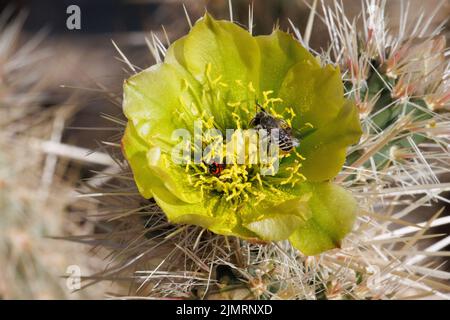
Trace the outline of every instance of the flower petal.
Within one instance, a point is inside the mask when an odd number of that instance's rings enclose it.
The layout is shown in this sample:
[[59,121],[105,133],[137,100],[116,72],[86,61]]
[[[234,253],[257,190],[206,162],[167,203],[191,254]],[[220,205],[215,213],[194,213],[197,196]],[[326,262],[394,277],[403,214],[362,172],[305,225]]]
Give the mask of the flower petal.
[[301,173],[310,181],[323,181],[328,180],[336,176],[341,169],[345,161],[347,147],[358,142],[362,132],[359,119],[359,113],[353,102],[348,101],[340,111],[336,117],[308,136],[300,142],[299,152],[307,159],[302,162]]
[[291,235],[289,239],[293,246],[300,250],[304,255],[316,255],[324,251],[335,248],[339,248],[342,240],[352,228],[355,219],[356,209],[356,202],[349,192],[338,186],[331,183],[318,183],[314,184],[304,184],[302,188],[313,194],[308,203],[312,216]]
[[282,108],[292,107],[297,114],[293,122],[293,128],[299,130],[303,129],[307,123],[311,124],[316,129],[322,127],[337,116],[345,102],[343,85],[339,68],[329,65],[322,67],[316,63],[307,60],[306,62],[301,62],[297,64],[290,69],[283,82],[278,96],[283,100]]
[[268,241],[278,241],[285,240],[297,229],[305,222],[301,218],[295,215],[289,215],[277,214],[270,217],[267,217],[261,220],[252,222],[245,225],[246,228],[252,231],[256,234],[263,240]]
[[179,199],[186,202],[193,203],[201,201],[202,197],[200,190],[193,190],[186,180],[186,176],[182,167],[173,165],[166,154],[162,154],[160,148],[151,146],[144,141],[138,134],[133,124],[129,121],[122,141],[123,151],[125,156],[130,164],[138,188],[141,194],[146,198],[152,198],[155,187],[172,194]]
[[273,95],[277,96],[279,90],[289,70],[296,64],[301,62],[305,63],[309,62],[314,66],[319,67],[318,63],[311,53],[306,49],[296,40],[291,35],[276,28],[271,35],[258,36],[255,38],[259,46],[261,54],[260,87],[260,91],[274,91]]
[[279,204],[265,208],[258,207],[254,208],[258,215],[257,219],[244,224],[246,228],[252,231],[265,241],[278,241],[285,240],[297,229],[308,220],[311,214],[308,206],[309,194],[305,194],[293,199],[287,200]]
[[156,65],[137,74],[125,81],[124,86],[124,91],[123,110],[126,116],[133,124],[138,135],[148,143],[152,145],[156,145],[163,147],[167,150],[176,143],[171,140],[173,130],[183,128],[188,130],[192,130],[194,120],[198,118],[194,115],[198,112],[193,108],[195,99],[192,94],[192,91],[187,90],[187,83],[184,77],[177,69],[170,65],[164,63]]
[[143,197],[148,199],[152,197],[152,190],[153,174],[149,169],[147,163],[146,154],[149,146],[138,136],[133,125],[129,122],[126,128],[125,133],[122,139],[122,150],[132,170],[135,181],[139,191]]
[[[179,56],[181,51],[177,50],[178,62],[185,64],[186,69],[196,77],[202,83],[205,81],[208,65],[211,65],[211,78],[216,79],[221,76],[220,81],[228,85],[229,90],[228,92],[230,101],[248,99],[248,89],[247,85],[251,82],[256,89],[258,87],[259,81],[260,52],[255,39],[244,29],[229,21],[217,21],[207,14],[194,25],[189,34],[184,40],[183,46],[184,52],[184,57]],[[239,80],[243,85],[237,84]]]
[[193,204],[186,203],[178,199],[168,198],[164,194],[160,197],[158,193],[153,196],[156,202],[161,208],[164,211],[170,222],[175,223],[197,225],[208,229],[218,234],[225,235],[231,235],[246,238],[256,238],[255,234],[241,225],[239,217],[229,208],[224,205],[219,197],[211,197],[204,201]]
[[196,203],[203,200],[201,191],[192,187],[188,180],[187,175],[183,167],[173,163],[169,155],[162,153],[160,147],[153,147],[148,150],[146,155],[147,157],[147,163],[149,170],[163,182],[164,186],[178,198],[183,201],[189,203]]

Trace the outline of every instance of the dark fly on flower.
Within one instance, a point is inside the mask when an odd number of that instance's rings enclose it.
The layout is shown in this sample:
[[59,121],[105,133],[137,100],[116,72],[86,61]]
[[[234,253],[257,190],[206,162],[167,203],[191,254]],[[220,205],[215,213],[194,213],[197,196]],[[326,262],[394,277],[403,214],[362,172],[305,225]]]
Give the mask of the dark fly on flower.
[[294,137],[292,133],[292,128],[287,124],[285,120],[277,118],[272,115],[265,110],[261,105],[256,102],[256,106],[262,111],[257,112],[254,118],[250,121],[249,125],[253,127],[258,130],[262,129],[267,130],[269,136],[272,129],[277,129],[279,134],[278,135],[278,141],[274,141],[279,147],[282,151],[286,152],[290,152],[295,147],[299,146],[299,140]]

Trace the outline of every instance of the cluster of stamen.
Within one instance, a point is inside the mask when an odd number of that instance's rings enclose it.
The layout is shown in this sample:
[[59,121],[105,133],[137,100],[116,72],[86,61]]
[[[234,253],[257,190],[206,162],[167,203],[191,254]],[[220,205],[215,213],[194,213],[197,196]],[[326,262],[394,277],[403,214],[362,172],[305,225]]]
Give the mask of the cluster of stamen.
[[[189,184],[194,188],[201,191],[204,195],[216,194],[236,208],[246,201],[252,198],[252,203],[256,205],[267,197],[267,189],[275,196],[280,192],[276,185],[293,185],[306,180],[301,171],[303,157],[294,149],[290,153],[277,152],[277,158],[265,163],[254,160],[258,158],[257,145],[248,139],[244,139],[241,147],[245,149],[245,163],[237,161],[237,154],[229,154],[230,144],[236,143],[234,134],[231,140],[223,142],[223,152],[218,156],[217,151],[203,152],[201,162],[189,162],[185,164],[185,170],[188,175]],[[209,108],[214,111],[216,107],[230,108],[233,121],[233,129],[240,130],[244,137],[251,128],[249,128],[249,121],[256,113],[255,97],[256,93],[252,82],[245,84],[240,80],[236,80],[236,84],[247,90],[248,98],[243,100],[235,101],[225,101],[226,93],[230,86],[222,81],[222,76],[211,78],[211,66],[208,65],[205,76],[202,93],[204,99],[213,107]],[[207,111],[197,112],[202,108],[194,103],[189,106],[182,102],[181,103],[185,112],[180,113],[186,123],[193,120],[193,117],[197,116],[196,121],[201,120],[203,129],[216,129],[224,133],[226,128],[222,128],[215,117]],[[274,91],[264,91],[261,106],[276,118],[284,119],[288,125],[292,127],[292,122],[296,115],[292,108],[286,108],[282,115],[277,113],[274,107],[278,104],[283,103],[283,99],[271,97]],[[277,169],[273,163],[289,157],[294,157],[289,166],[285,167],[283,175],[277,175]],[[211,174],[210,165],[219,157],[219,162],[225,164],[219,174]],[[212,143],[212,138],[207,135],[201,135],[201,148],[204,148]],[[195,153],[200,146],[191,144],[191,151]],[[216,116],[220,118],[220,110],[217,110]],[[265,175],[261,172],[273,172],[269,175]],[[188,84],[185,90],[190,90]]]

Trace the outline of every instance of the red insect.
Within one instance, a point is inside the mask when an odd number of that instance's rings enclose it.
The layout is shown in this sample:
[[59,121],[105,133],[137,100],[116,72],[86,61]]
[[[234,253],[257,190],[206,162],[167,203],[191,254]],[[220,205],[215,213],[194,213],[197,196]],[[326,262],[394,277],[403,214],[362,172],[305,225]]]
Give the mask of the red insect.
[[225,164],[218,164],[217,162],[213,162],[209,164],[208,163],[209,173],[215,176],[220,176],[220,175],[225,168],[226,167]]

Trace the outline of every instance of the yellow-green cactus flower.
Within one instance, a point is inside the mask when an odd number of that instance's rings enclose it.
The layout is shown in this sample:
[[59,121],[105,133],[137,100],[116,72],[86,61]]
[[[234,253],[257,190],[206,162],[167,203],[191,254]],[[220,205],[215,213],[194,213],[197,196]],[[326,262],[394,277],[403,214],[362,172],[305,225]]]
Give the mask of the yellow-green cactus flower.
[[[173,223],[198,225],[219,234],[266,241],[288,240],[305,255],[313,255],[338,247],[341,241],[351,229],[355,218],[356,203],[348,192],[330,182],[339,172],[345,160],[347,147],[359,141],[361,131],[357,109],[352,102],[345,100],[340,70],[332,65],[324,66],[290,35],[277,29],[269,36],[254,36],[232,22],[215,20],[207,14],[193,26],[188,35],[175,42],[169,47],[164,61],[125,80],[123,110],[129,121],[122,141],[123,151],[132,169],[137,186],[143,197],[153,198]],[[246,134],[251,130],[252,119],[262,109],[282,126],[291,128],[292,138],[300,143],[287,152],[280,152],[277,158],[278,166],[271,174],[262,174],[262,169],[274,165],[255,163],[249,160],[255,153],[246,138],[239,145],[248,151],[243,164],[228,160],[211,171],[210,153],[203,153],[200,163],[187,160],[180,164],[174,157],[174,149],[182,149],[189,152],[189,158],[213,139],[205,134],[195,143],[186,143],[180,148],[180,138],[173,133],[180,129],[197,139],[195,122],[205,129],[215,129],[220,133],[224,150],[237,139],[234,133],[227,139],[225,133],[227,129],[239,129]]]

